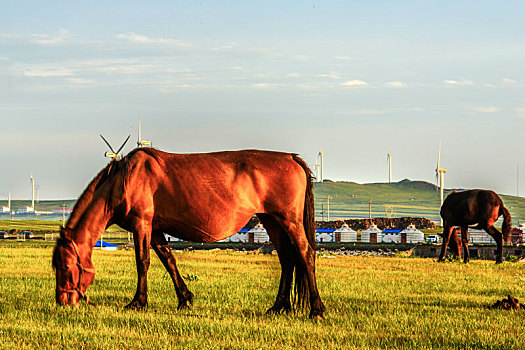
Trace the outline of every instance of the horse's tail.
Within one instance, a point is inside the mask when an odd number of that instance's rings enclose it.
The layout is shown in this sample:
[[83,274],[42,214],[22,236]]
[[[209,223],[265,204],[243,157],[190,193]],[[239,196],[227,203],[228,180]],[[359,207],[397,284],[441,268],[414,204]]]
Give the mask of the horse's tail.
[[505,242],[507,242],[509,238],[510,234],[511,226],[511,216],[508,210],[501,203],[500,207],[499,214],[503,216],[502,233],[504,241]]
[[[303,216],[303,225],[307,240],[314,252],[312,259],[315,267],[315,251],[317,246],[315,236],[315,217],[314,200],[313,187],[312,172],[305,162],[297,154],[292,154],[293,158],[304,170],[306,178],[306,186],[304,207]],[[308,281],[305,267],[298,262],[295,267],[295,292],[294,303],[297,308],[304,308],[308,305],[309,295]]]

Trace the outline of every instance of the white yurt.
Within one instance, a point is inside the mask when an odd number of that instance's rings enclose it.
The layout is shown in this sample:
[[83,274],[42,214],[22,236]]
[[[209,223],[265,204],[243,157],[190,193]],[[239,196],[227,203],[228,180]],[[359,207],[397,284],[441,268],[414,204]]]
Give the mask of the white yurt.
[[376,243],[378,240],[378,236],[380,240],[381,238],[382,231],[374,224],[370,224],[372,225],[367,229],[361,232],[361,242],[369,242]]
[[419,230],[412,224],[410,224],[407,228],[402,231],[401,230],[402,242],[403,240],[403,236],[406,235],[406,243],[419,243],[424,242],[424,233]]
[[243,229],[231,236],[227,239],[229,242],[242,243],[247,243],[248,241],[248,229]]
[[334,231],[333,235],[334,239],[334,242],[357,242],[357,232],[352,229],[345,223],[341,226],[341,227]]
[[255,243],[264,243],[269,241],[269,235],[268,235],[266,230],[263,226],[262,224],[257,224],[257,225],[248,231],[248,235],[253,234],[254,242]]

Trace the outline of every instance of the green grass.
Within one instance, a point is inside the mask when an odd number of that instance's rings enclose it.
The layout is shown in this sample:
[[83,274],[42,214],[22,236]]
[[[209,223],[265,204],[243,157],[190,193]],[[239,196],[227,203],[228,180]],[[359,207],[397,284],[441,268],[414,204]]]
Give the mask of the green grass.
[[341,348],[456,348],[523,349],[524,313],[486,309],[490,305],[509,294],[525,300],[525,265],[515,263],[498,265],[485,261],[473,261],[467,265],[459,263],[437,263],[430,259],[352,257],[318,258],[317,269],[319,288],[327,310],[325,319],[317,322],[311,320],[303,313],[270,317],[263,314],[275,299],[280,271],[276,255],[243,254],[229,251],[175,253],[182,276],[192,277],[188,284],[195,295],[195,302],[192,310],[176,311],[177,300],[170,280],[158,259],[153,256],[149,276],[149,309],[142,311],[123,310],[134,294],[136,275],[133,251],[94,251],[93,259],[97,272],[95,282],[88,290],[89,297],[98,305],[94,308],[83,304],[77,309],[56,306],[54,300],[54,275],[51,269],[51,248],[0,248],[0,348],[87,348],[91,349],[136,348],[152,349],[165,348],[217,349],[226,348],[246,349]]

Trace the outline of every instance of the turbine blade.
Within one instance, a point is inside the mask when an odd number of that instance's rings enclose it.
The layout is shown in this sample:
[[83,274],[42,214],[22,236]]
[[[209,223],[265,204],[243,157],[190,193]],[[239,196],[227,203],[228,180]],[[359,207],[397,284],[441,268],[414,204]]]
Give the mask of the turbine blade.
[[440,167],[440,162],[441,146],[441,140],[440,138],[439,145],[438,153],[437,166],[436,171],[438,171]]
[[116,153],[112,147],[106,139],[100,134],[100,135],[103,140],[107,145],[113,153]]
[[129,139],[131,135],[129,135],[121,146],[117,152],[114,152],[118,155],[125,145]]

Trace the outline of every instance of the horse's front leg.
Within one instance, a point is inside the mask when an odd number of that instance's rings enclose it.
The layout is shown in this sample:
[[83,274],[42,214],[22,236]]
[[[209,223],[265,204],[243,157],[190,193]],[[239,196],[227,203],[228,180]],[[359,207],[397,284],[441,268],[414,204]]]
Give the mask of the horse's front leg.
[[470,257],[468,245],[468,226],[462,226],[461,229],[461,237],[462,245],[464,249],[464,263],[468,263],[470,259]]
[[454,226],[449,226],[445,223],[444,225],[442,246],[440,254],[438,261],[440,262],[444,261],[444,257],[445,258],[448,245]]
[[179,300],[178,309],[187,308],[193,303],[193,294],[188,289],[176,266],[176,261],[162,232],[153,232],[151,244],[156,253],[170,275],[175,287],[177,296]]
[[137,219],[135,221],[133,235],[134,239],[137,274],[138,276],[136,293],[133,299],[125,308],[143,308],[147,306],[147,274],[150,263],[151,226],[151,223],[145,220]]

